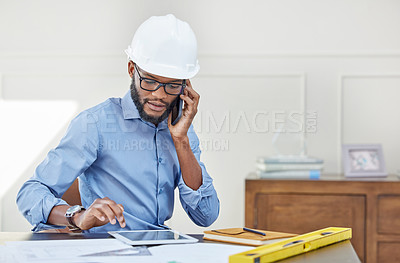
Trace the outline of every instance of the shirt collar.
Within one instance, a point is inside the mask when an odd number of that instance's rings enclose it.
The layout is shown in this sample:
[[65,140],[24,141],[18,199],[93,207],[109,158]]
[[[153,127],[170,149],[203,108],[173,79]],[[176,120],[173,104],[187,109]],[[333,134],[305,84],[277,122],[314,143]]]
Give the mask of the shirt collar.
[[[122,99],[121,103],[124,119],[139,119],[155,127],[155,125],[151,123],[145,121],[141,119],[140,115],[132,99],[131,95],[131,91],[129,90]],[[157,128],[160,130],[160,129],[164,129],[168,127],[168,118],[167,118],[160,123],[159,123]]]
[[124,117],[124,119],[131,119],[140,118],[139,112],[138,111],[132,99],[130,90],[128,91],[122,99],[122,100],[121,104]]

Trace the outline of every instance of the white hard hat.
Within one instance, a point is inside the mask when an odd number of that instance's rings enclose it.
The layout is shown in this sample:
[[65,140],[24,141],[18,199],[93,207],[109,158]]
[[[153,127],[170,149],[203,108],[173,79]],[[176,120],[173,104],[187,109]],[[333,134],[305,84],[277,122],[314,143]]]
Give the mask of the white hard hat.
[[140,25],[133,38],[131,45],[125,51],[129,58],[141,68],[149,73],[165,77],[180,79],[188,79],[194,77],[198,72],[200,68],[197,58],[197,41],[194,33],[188,23],[178,20],[174,15],[170,14],[165,16],[152,16]]

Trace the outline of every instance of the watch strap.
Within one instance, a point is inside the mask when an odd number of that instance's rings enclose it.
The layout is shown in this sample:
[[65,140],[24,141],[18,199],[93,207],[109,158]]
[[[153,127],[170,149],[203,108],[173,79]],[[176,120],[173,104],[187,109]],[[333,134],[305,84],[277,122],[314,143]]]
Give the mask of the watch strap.
[[75,212],[69,213],[68,211],[65,215],[65,216],[67,220],[69,225],[67,227],[72,231],[77,231],[81,230],[75,223],[73,219],[73,217],[75,214],[80,212],[86,210],[83,206],[80,206],[80,210]]

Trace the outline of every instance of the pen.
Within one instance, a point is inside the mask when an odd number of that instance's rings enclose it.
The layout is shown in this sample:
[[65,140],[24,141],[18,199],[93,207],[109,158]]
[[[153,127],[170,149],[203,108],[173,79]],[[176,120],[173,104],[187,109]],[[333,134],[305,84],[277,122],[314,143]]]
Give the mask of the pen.
[[251,229],[244,227],[243,230],[246,231],[261,235],[265,236],[266,234],[262,232]]

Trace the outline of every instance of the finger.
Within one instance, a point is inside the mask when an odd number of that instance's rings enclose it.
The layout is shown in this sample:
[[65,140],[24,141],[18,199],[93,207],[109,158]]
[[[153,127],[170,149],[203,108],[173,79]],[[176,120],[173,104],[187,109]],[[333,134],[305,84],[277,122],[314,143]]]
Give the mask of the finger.
[[109,204],[109,206],[113,212],[119,223],[122,228],[125,224],[125,221],[123,213],[123,207],[121,210],[121,206],[123,205],[119,205],[114,202],[113,202]]
[[123,210],[119,205],[114,202],[109,202],[111,203],[108,203],[109,208],[111,209],[113,213],[117,218],[118,219],[123,218]]
[[194,101],[187,96],[185,95],[181,95],[182,101],[183,99],[185,103],[184,106],[183,113],[196,113],[197,111],[197,106]]
[[[123,219],[122,226],[120,223],[121,227],[125,228],[124,227],[126,226],[126,222],[124,217],[123,215]],[[123,212],[124,212],[124,208],[122,204],[117,204],[122,211]]]
[[190,105],[194,105],[194,102],[188,95],[182,94],[180,98],[186,102],[186,103]]
[[115,216],[119,222],[121,227],[125,227],[126,223],[125,224],[125,219],[123,215],[124,208],[123,208],[122,204],[116,204],[116,202],[112,200],[107,197],[104,197],[104,198],[97,200],[99,210],[108,218],[108,220],[111,224],[115,224],[116,223]]
[[114,201],[107,197],[105,197],[100,200],[101,203],[104,203],[108,205],[114,213],[117,218],[119,218],[123,217],[124,207],[123,205],[119,204],[118,204]]
[[[106,216],[102,211],[100,208],[101,208],[104,197],[103,199],[99,198],[98,197],[86,211],[87,214],[88,212],[88,215],[94,216],[100,220],[100,221],[104,221],[106,220]],[[106,199],[108,199],[107,197]]]
[[191,83],[189,79],[186,79],[186,86],[188,87],[192,87]]
[[112,210],[107,203],[101,203],[103,204],[98,204],[95,208],[101,212],[104,213],[109,222],[114,225],[116,223],[115,216],[114,212]]
[[90,214],[98,219],[98,220],[103,222],[106,223],[105,220],[106,222],[106,215],[99,210],[95,209],[91,210],[90,209]]
[[191,86],[190,87],[186,87],[188,88],[184,90],[186,90],[190,93],[189,94],[196,98],[199,98],[200,96]]
[[191,98],[193,98],[194,97],[192,93],[192,89],[189,87],[185,89],[183,93],[183,95],[185,95]]
[[193,88],[189,88],[184,90],[188,92],[186,94],[184,91],[184,95],[188,95],[196,104],[197,107],[200,97],[200,96]]

